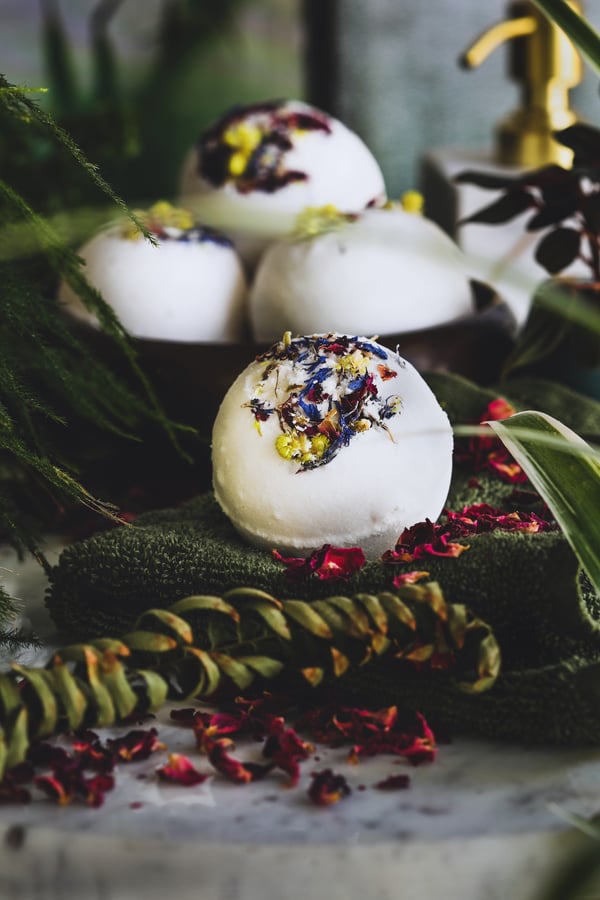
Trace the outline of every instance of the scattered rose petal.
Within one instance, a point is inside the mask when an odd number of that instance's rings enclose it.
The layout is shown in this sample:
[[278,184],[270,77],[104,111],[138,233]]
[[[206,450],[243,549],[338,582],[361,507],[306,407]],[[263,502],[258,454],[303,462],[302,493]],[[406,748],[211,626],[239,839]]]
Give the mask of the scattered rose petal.
[[91,769],[101,772],[112,772],[115,765],[115,757],[109,748],[102,745],[98,738],[92,742],[88,742],[83,740],[75,740],[71,748],[80,761],[82,768]]
[[71,803],[75,795],[75,788],[73,783],[68,780],[49,775],[36,776],[34,780],[35,785],[45,793],[51,799],[55,800],[59,805],[64,806]]
[[486,423],[490,421],[495,421],[510,417],[516,411],[508,401],[500,397],[490,402],[483,413],[478,423],[484,429],[484,433],[472,437],[468,442],[465,449],[456,448],[455,457],[457,462],[470,465],[476,472],[485,469],[493,471],[503,480],[512,483],[520,483],[527,480],[522,468],[517,464]]
[[364,566],[366,559],[361,547],[343,548],[326,544],[316,550],[308,557],[304,558],[284,557],[276,550],[272,550],[273,557],[286,566],[286,578],[295,581],[302,580],[313,575],[323,581],[344,580]]
[[290,786],[296,786],[299,780],[300,770],[299,761],[307,759],[315,749],[313,745],[302,740],[293,729],[283,729],[272,733],[267,739],[263,748],[263,755],[272,761],[274,765],[280,768],[290,776]]
[[426,571],[413,570],[413,571],[408,572],[396,575],[392,582],[395,587],[400,587],[406,584],[414,584],[421,580],[430,576],[430,572]]
[[410,777],[405,774],[398,774],[389,776],[373,785],[380,790],[399,790],[408,788],[410,785]]
[[204,783],[211,776],[197,771],[186,755],[173,753],[168,756],[168,763],[158,768],[157,773],[160,779],[165,781],[174,782],[186,786],[192,786]]
[[328,806],[336,803],[350,795],[351,790],[344,776],[334,773],[332,769],[328,768],[327,769],[311,774],[312,781],[308,791],[308,796],[314,804],[321,806]]
[[119,761],[130,762],[147,759],[152,753],[159,749],[164,749],[165,745],[160,742],[158,738],[158,733],[155,727],[147,730],[141,729],[136,729],[129,732],[124,736],[113,739],[109,739],[107,743],[110,750]]
[[392,564],[410,562],[429,556],[457,557],[470,547],[450,541],[447,527],[443,524],[436,524],[427,519],[423,522],[418,523],[403,531],[394,549],[386,551],[382,556],[383,562]]
[[233,742],[225,737],[208,743],[207,754],[210,761],[216,770],[235,783],[246,784],[264,777],[273,768],[273,764],[263,765],[256,763],[245,763],[232,757],[227,751],[233,746]]

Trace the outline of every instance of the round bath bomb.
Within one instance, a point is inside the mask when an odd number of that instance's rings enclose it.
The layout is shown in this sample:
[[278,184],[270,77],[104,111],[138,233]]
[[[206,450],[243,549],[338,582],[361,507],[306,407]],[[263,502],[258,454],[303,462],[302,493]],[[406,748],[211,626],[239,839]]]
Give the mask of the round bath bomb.
[[235,108],[207,129],[184,163],[181,188],[182,203],[216,218],[215,223],[233,236],[243,255],[253,260],[269,241],[293,228],[294,216],[306,207],[332,204],[348,212],[363,210],[367,205],[383,203],[386,195],[383,175],[371,152],[359,137],[338,120],[303,102],[291,100],[266,102]]
[[417,213],[406,212],[400,206],[389,209],[371,209],[353,216],[327,208],[305,212],[299,217],[295,234],[272,243],[260,261],[249,297],[251,326],[257,342],[272,342],[287,329],[300,334],[338,330],[348,333],[397,334],[437,326],[470,314],[474,311],[467,264],[461,250],[436,224]]
[[396,353],[367,338],[335,334],[304,336],[291,339],[289,334],[250,364],[239,376],[225,396],[215,420],[212,439],[213,483],[216,499],[239,533],[254,545],[303,556],[326,543],[343,547],[361,546],[368,558],[376,558],[395,544],[403,529],[427,518],[435,521],[443,508],[451,478],[453,437],[449,420],[421,375]]
[[[238,342],[244,337],[247,287],[242,264],[230,240],[213,229],[200,226],[189,211],[176,208],[165,202],[160,202],[138,215],[158,242],[154,247],[129,220],[111,225],[97,234],[78,251],[85,263],[84,273],[91,284],[98,289],[107,303],[113,308],[126,331],[138,338],[186,342]],[[87,309],[69,285],[63,282],[59,291],[59,301],[65,311],[95,327],[99,325],[97,317]]]

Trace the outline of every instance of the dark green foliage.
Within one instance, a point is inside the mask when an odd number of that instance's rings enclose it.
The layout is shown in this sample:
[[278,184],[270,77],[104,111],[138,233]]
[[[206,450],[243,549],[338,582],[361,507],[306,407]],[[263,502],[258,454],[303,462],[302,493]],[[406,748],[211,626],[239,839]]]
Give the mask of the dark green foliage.
[[464,219],[461,223],[503,224],[532,209],[533,214],[525,224],[525,230],[533,232],[548,228],[537,248],[536,259],[551,276],[561,272],[577,259],[583,260],[588,266],[593,280],[600,281],[600,129],[586,124],[576,124],[555,134],[557,141],[573,150],[573,165],[571,169],[565,169],[557,165],[550,165],[526,172],[519,176],[500,176],[472,171],[460,173],[456,181],[502,192],[492,203]]
[[[86,424],[95,431],[132,439],[145,421],[153,421],[174,437],[173,428],[161,412],[121,326],[101,296],[85,280],[78,257],[12,185],[0,179],[0,249],[0,499],[0,537],[8,540],[20,551],[35,551],[38,529],[56,518],[65,504],[82,503],[94,511],[115,517],[111,505],[97,500],[78,480],[77,442],[72,434]],[[23,92],[0,77],[0,118],[4,126],[2,152],[6,156],[12,134],[43,130],[46,137],[60,143],[78,174],[81,170],[101,197],[104,192],[123,212],[127,210],[67,134]],[[57,283],[61,277],[68,281],[88,307],[96,312],[105,330],[127,361],[131,377],[127,386],[82,344],[59,311],[55,299]],[[0,591],[0,627],[10,611],[10,600]],[[18,145],[27,150],[27,142]]]

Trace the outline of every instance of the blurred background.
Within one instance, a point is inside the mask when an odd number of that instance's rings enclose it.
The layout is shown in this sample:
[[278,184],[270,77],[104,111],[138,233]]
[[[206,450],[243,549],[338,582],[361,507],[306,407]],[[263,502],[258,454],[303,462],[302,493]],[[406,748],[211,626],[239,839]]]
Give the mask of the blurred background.
[[[518,89],[506,76],[507,49],[499,47],[477,71],[465,72],[456,62],[464,48],[484,29],[507,14],[504,0],[427,0],[221,0],[2,0],[0,7],[0,46],[4,73],[11,82],[49,88],[39,101],[69,129],[115,188],[133,203],[175,195],[182,157],[205,127],[232,104],[276,97],[303,97],[340,118],[366,140],[383,168],[390,194],[395,196],[417,183],[419,159],[426,149],[449,146],[486,150],[491,146],[494,123],[517,105]],[[36,172],[24,147],[20,156],[25,172],[19,172],[19,154],[13,139],[11,149],[0,146],[0,161],[28,193],[35,191],[47,206],[85,202],[78,185],[65,186],[58,176],[53,145],[36,146]],[[588,119],[600,121],[600,100],[595,77],[588,77],[573,93],[573,105]],[[600,0],[588,0],[584,11],[593,24],[600,26]]]

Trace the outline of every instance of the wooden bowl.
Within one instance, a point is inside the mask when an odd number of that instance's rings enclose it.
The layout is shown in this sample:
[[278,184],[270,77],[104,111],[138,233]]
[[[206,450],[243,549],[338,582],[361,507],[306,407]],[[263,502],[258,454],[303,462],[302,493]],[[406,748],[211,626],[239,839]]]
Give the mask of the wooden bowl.
[[[169,415],[173,420],[190,425],[208,434],[222,398],[237,375],[260,353],[269,346],[248,341],[238,344],[190,343],[134,338],[132,342],[141,364]],[[501,366],[513,345],[516,326],[511,310],[492,289],[481,282],[472,281],[474,314],[437,327],[404,333],[379,335],[377,339],[383,345],[397,351],[420,371],[444,371],[457,373],[483,385],[491,384],[498,377]],[[119,371],[124,372],[124,363],[120,353],[110,338],[90,326],[74,321],[73,325],[80,337],[106,362]]]

